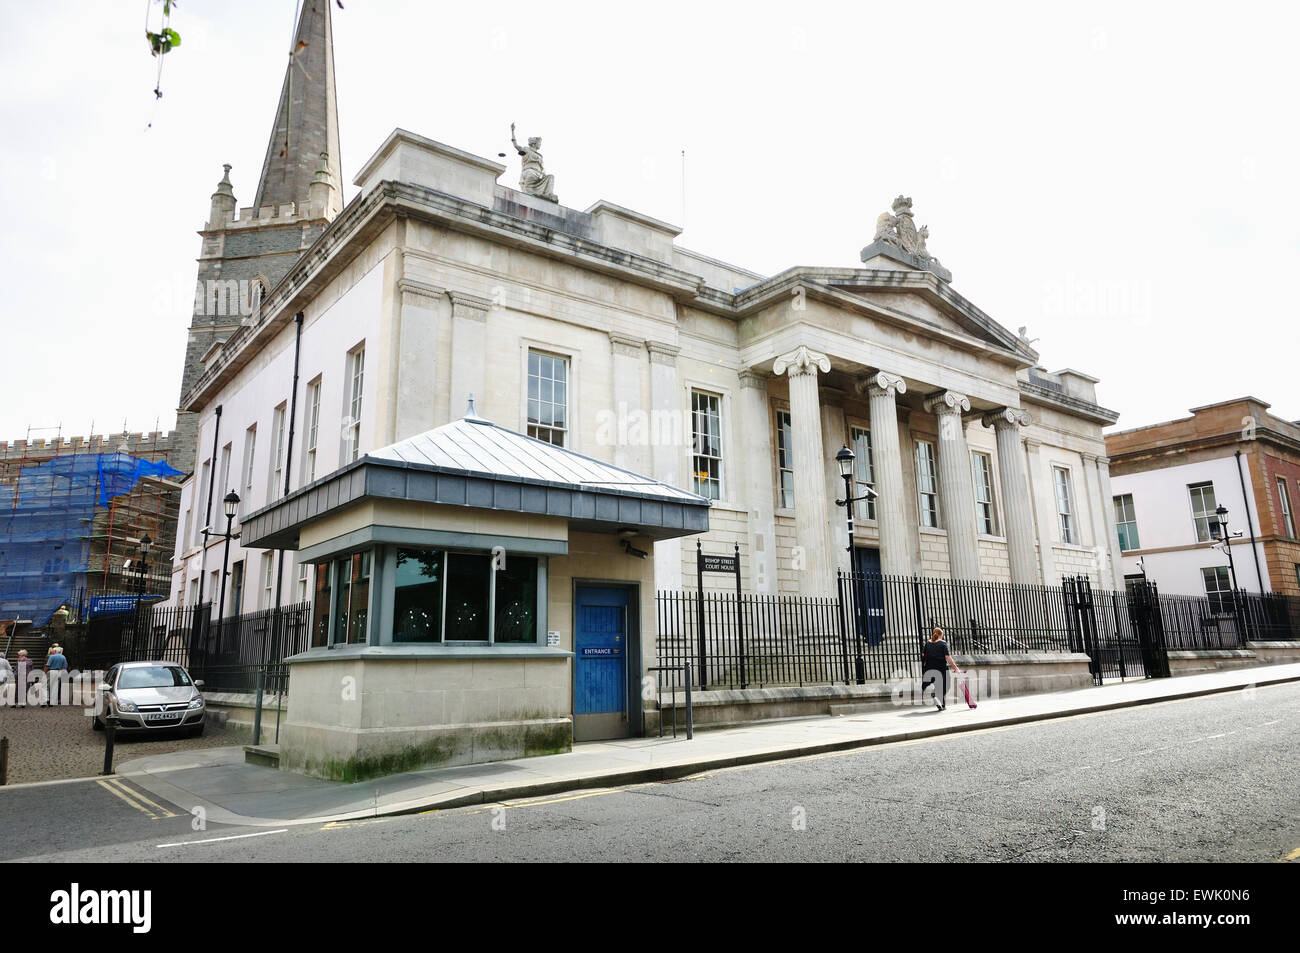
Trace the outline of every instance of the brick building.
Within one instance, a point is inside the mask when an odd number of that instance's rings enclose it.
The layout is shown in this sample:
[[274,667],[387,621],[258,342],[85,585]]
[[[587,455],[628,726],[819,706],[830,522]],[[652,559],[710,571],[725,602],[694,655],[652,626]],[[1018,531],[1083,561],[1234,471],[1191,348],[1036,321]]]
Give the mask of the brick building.
[[1209,534],[1208,517],[1221,505],[1229,509],[1229,532],[1244,534],[1231,542],[1238,586],[1249,591],[1300,595],[1300,513],[1300,422],[1283,419],[1269,412],[1270,404],[1249,396],[1191,409],[1189,417],[1106,435],[1106,449],[1110,458],[1115,519],[1126,577],[1139,573],[1139,559],[1163,591],[1215,596],[1228,585],[1229,568],[1227,556]]

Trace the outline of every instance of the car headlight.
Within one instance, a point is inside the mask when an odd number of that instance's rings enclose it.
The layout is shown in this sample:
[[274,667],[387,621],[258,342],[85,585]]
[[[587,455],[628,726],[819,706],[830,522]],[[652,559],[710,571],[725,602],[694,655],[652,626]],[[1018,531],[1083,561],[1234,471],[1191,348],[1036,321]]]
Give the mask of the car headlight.
[[137,712],[138,708],[136,704],[126,700],[118,699],[116,707],[119,711],[126,712]]
[[189,702],[189,709],[195,709],[203,707],[203,700],[201,695],[197,695]]

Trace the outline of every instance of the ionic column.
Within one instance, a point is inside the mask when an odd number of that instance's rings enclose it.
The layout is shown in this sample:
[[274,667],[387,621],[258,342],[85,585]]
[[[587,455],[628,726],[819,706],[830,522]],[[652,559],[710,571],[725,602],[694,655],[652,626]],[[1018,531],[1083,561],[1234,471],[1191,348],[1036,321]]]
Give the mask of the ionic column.
[[747,369],[740,372],[739,419],[737,453],[743,461],[745,503],[749,510],[749,585],[755,593],[773,593],[777,587],[777,567],[775,546],[774,499],[771,445],[772,424],[764,375]]
[[1024,455],[1021,444],[1021,429],[1030,423],[1029,414],[1016,408],[1002,408],[983,416],[982,423],[995,429],[1002,508],[1002,522],[1007,545],[1011,579],[1014,584],[1039,584],[1039,570],[1034,549],[1034,521]]
[[802,346],[778,358],[772,367],[776,375],[788,374],[794,468],[796,540],[802,552],[796,556],[795,566],[802,562],[801,591],[813,594],[827,594],[836,590],[827,540],[829,520],[826,479],[824,469],[829,463],[824,457],[824,453],[817,374],[830,372],[830,361],[825,355]]
[[964,395],[949,390],[931,395],[924,401],[924,409],[938,417],[938,460],[940,500],[948,543],[950,565],[953,579],[979,579],[981,575],[975,517],[970,456],[966,440],[963,413],[970,410],[970,400]]
[[[650,393],[652,428],[672,419],[675,412],[689,421],[689,407],[680,407],[682,398],[678,391],[676,361],[680,348],[658,342],[648,341],[645,345],[649,355],[650,371]],[[660,482],[690,490],[691,486],[684,478],[684,461],[690,449],[692,435],[689,424],[682,428],[680,439],[685,445],[660,438],[652,442],[651,458],[652,476]],[[676,590],[682,588],[682,556],[680,539],[658,540],[654,547],[656,588]]]
[[865,391],[868,397],[875,484],[877,494],[876,507],[882,574],[903,576],[912,574],[909,533],[904,504],[905,490],[899,437],[896,396],[906,392],[906,385],[902,378],[881,371],[859,382],[858,391]]

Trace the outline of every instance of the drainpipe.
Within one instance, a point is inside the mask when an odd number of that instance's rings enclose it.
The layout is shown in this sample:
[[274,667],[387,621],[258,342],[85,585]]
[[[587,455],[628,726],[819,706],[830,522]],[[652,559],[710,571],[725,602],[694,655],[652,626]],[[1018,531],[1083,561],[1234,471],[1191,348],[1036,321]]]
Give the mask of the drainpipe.
[[1242,452],[1238,449],[1235,454],[1243,496],[1249,533],[1252,545],[1252,549],[1261,595],[1266,591],[1264,585],[1251,513],[1250,503],[1247,493],[1242,464]]
[[[299,365],[302,327],[304,312],[300,311],[293,316],[296,327],[294,365],[288,426],[288,433],[284,459],[285,469],[285,477],[282,497],[287,496],[290,491],[293,446],[295,430],[297,393],[299,381]],[[277,615],[282,603],[282,591],[284,550],[280,549],[278,553],[275,594],[275,607]],[[278,623],[274,635],[273,652],[278,649],[279,635]]]
[[200,568],[200,583],[196,605],[202,605],[206,575],[206,561],[213,492],[216,470],[222,411],[222,405],[217,405],[215,409],[215,416],[214,439],[210,467],[210,479],[202,533],[203,539]]

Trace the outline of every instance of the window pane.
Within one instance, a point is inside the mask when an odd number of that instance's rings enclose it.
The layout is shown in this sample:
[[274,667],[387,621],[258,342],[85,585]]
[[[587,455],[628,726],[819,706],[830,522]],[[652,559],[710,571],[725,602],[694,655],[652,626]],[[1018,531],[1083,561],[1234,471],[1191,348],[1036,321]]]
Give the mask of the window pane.
[[444,641],[487,641],[489,629],[489,598],[491,579],[491,557],[487,555],[450,553],[448,557],[447,601]]
[[440,551],[398,549],[395,578],[393,642],[438,642],[441,637],[444,553]]
[[336,560],[334,565],[336,582],[334,596],[333,621],[333,636],[332,641],[337,644],[346,643],[347,639],[347,634],[349,595],[352,587],[351,576],[351,561],[347,557]]
[[537,560],[529,557],[510,556],[507,560],[506,568],[496,572],[496,593],[494,643],[535,643],[537,639]]
[[371,555],[369,551],[352,555],[351,559],[352,583],[351,587],[348,630],[348,643],[361,644],[368,640],[367,631]]
[[311,645],[314,647],[324,647],[328,642],[329,613],[331,605],[330,563],[316,563],[315,580],[316,580],[312,614]]

